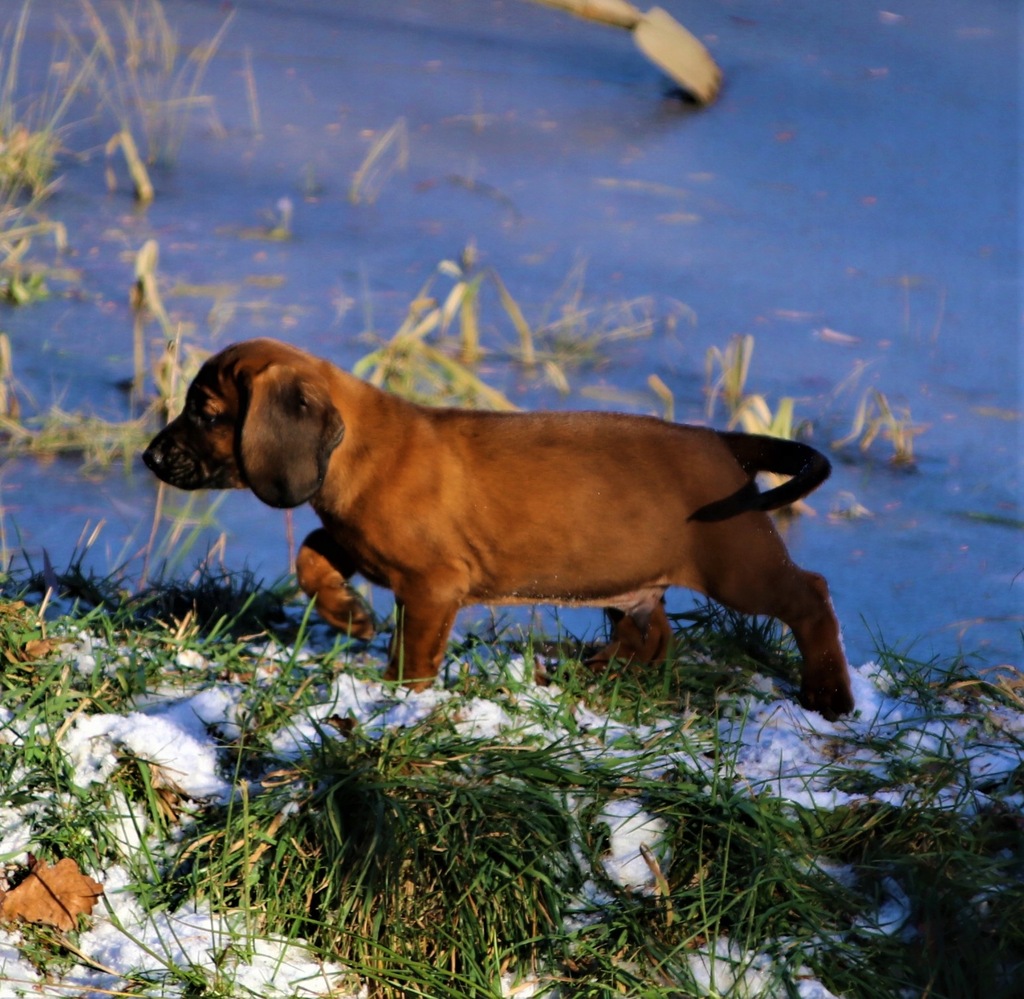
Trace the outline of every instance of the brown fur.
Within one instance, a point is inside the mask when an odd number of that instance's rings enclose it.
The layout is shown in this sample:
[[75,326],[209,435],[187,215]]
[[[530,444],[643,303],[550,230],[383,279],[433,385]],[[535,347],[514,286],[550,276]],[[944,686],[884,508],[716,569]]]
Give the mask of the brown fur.
[[[672,639],[662,597],[668,586],[687,586],[743,613],[775,616],[791,627],[804,661],[800,700],[830,718],[853,709],[847,665],[825,579],[795,566],[766,511],[805,495],[829,474],[828,460],[806,445],[613,413],[494,413],[421,407],[379,390],[294,347],[265,338],[229,346],[206,363],[189,389],[184,412],[153,439],[143,459],[160,478],[183,489],[249,487],[266,503],[284,508],[310,502],[324,525],[307,537],[297,558],[298,581],[328,622],[361,638],[373,636],[373,621],[346,582],[356,573],[394,592],[399,616],[385,677],[418,688],[436,677],[457,611],[467,604],[555,603],[607,608],[614,633],[596,659],[662,660]],[[795,476],[780,488],[760,493],[751,480],[759,469]]]

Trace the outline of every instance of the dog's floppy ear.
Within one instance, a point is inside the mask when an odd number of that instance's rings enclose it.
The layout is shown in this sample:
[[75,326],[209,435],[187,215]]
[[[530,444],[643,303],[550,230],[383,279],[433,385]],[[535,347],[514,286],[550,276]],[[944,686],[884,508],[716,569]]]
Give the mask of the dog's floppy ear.
[[294,507],[306,502],[317,492],[323,481],[331,453],[342,442],[344,424],[325,387],[316,380],[287,365],[273,364],[251,376],[236,443],[238,463],[245,481],[260,500],[274,507]]

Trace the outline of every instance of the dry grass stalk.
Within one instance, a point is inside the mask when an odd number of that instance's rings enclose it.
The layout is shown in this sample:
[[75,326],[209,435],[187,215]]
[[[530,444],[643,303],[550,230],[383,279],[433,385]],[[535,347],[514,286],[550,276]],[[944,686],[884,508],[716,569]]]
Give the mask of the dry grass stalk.
[[927,430],[926,426],[912,423],[909,407],[904,407],[897,412],[884,394],[872,387],[864,394],[858,407],[850,434],[834,442],[833,447],[840,448],[859,440],[859,448],[865,452],[879,436],[891,443],[893,450],[891,463],[902,466],[912,466],[915,462],[913,447],[914,438]]
[[647,380],[647,384],[659,399],[663,406],[663,418],[671,423],[674,419],[674,396],[671,390],[659,376],[652,373]]
[[[120,148],[124,157],[127,168],[132,181],[134,196],[141,206],[145,206],[152,202],[155,192],[149,173],[138,151],[130,129],[123,128],[108,141],[105,150],[108,160]],[[116,177],[108,161],[107,176],[108,188],[112,191],[116,189]]]
[[0,417],[17,421],[20,415],[20,405],[15,392],[10,342],[9,336],[5,333],[0,333]]
[[349,199],[353,204],[374,203],[386,182],[394,173],[407,168],[409,155],[408,129],[404,118],[399,118],[391,127],[375,139],[362,163],[356,172],[349,190]]

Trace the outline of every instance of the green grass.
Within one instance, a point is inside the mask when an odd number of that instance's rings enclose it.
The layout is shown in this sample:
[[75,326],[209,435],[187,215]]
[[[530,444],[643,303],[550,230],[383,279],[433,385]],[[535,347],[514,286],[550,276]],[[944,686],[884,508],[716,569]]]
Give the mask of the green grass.
[[[74,858],[94,873],[120,864],[141,909],[156,914],[195,905],[225,917],[225,953],[245,956],[262,936],[294,941],[347,968],[352,989],[362,982],[373,996],[495,996],[513,979],[535,979],[565,996],[795,995],[801,978],[813,976],[838,996],[1010,997],[1024,972],[1024,863],[1019,849],[1022,767],[988,781],[933,733],[955,729],[970,740],[998,739],[1024,759],[1019,732],[993,728],[1002,711],[1021,712],[1019,674],[982,675],[958,661],[942,669],[883,654],[880,683],[919,715],[891,731],[882,723],[834,735],[818,778],[853,799],[830,808],[799,804],[737,778],[738,732],[765,723],[755,706],[793,695],[796,656],[777,630],[709,607],[680,619],[676,660],[662,667],[589,675],[571,641],[550,661],[548,689],[515,666],[517,654],[552,656],[552,645],[465,642],[448,677],[449,694],[399,725],[391,713],[427,702],[389,696],[372,684],[380,659],[344,642],[308,644],[310,621],[293,606],[287,584],[264,587],[250,577],[206,574],[192,585],[163,583],[135,596],[77,569],[7,580],[0,608],[0,647],[8,651],[0,682],[0,770],[8,775],[0,807],[22,809],[36,855]],[[155,698],[182,697],[203,690],[230,691],[238,706],[232,723],[217,726],[221,776],[234,791],[221,802],[189,798],[176,775],[122,746],[103,780],[83,787],[61,745],[78,718],[127,714]],[[645,893],[622,887],[605,866],[615,810],[640,810],[665,831],[647,859],[653,877]],[[152,970],[123,981],[132,994],[238,995],[228,961],[218,974],[176,959],[168,940],[157,983]],[[54,974],[81,959],[78,933],[64,940],[44,928],[21,927],[18,936],[38,967]],[[360,714],[321,707],[344,675],[371,707]],[[483,702],[504,715],[502,732],[481,734],[466,722]],[[909,913],[898,932],[873,925],[893,898]],[[39,592],[64,591],[61,613],[39,614]]]

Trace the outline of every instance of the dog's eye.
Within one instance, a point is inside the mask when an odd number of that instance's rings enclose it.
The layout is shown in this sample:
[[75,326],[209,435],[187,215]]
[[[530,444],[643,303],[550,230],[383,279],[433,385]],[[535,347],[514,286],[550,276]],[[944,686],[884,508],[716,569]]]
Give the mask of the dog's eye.
[[193,420],[205,429],[210,429],[226,422],[226,415],[222,412],[211,412],[201,409],[195,409],[192,413]]

